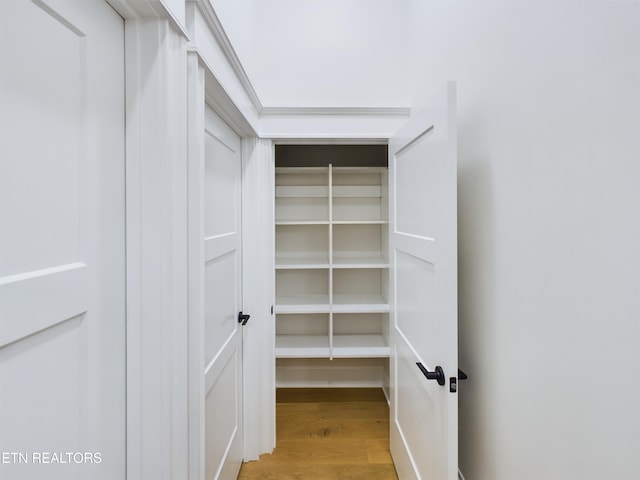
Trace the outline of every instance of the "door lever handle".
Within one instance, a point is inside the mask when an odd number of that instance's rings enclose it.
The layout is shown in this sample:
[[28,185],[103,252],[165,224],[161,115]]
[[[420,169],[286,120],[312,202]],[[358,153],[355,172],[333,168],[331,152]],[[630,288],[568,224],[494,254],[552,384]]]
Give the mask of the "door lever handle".
[[464,380],[468,379],[468,375],[464,372],[462,370],[458,369],[458,376],[459,380]]
[[443,370],[441,366],[436,366],[434,372],[429,372],[424,366],[421,362],[415,363],[428,380],[437,380],[437,383],[441,386],[445,386],[445,375]]
[[238,315],[238,324],[239,322],[242,326],[246,325],[250,317],[250,315],[248,314],[243,314],[243,312],[241,310]]

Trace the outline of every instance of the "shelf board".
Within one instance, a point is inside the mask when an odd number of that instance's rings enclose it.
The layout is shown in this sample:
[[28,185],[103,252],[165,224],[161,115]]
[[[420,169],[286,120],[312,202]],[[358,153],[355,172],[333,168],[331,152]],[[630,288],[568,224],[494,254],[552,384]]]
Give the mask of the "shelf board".
[[290,314],[313,313],[329,313],[330,311],[329,299],[328,295],[303,295],[299,296],[281,296],[276,298],[276,304],[273,311],[277,314]]
[[331,222],[335,225],[381,225],[388,224],[388,220],[375,219],[367,220],[337,220],[335,219]]
[[389,268],[389,262],[385,259],[381,257],[368,257],[356,258],[358,257],[333,258],[332,265],[334,269],[364,269],[368,268],[373,269],[380,269]]
[[275,174],[328,174],[328,167],[275,167]]
[[276,226],[281,225],[328,225],[330,221],[326,220],[286,220],[276,219],[275,223]]
[[364,335],[334,335],[333,340],[333,348],[329,348],[329,337],[325,335],[276,335],[276,358],[283,358],[385,358],[390,356],[390,349],[382,335],[366,334]]
[[332,310],[335,313],[385,313],[390,311],[389,304],[379,295],[343,295],[334,294]]
[[301,257],[277,257],[275,260],[275,269],[329,269],[329,262],[327,256],[324,257],[309,257],[305,258]]
[[385,313],[390,311],[389,304],[379,295],[334,295],[334,301],[333,305],[329,305],[329,300],[327,295],[304,295],[306,296],[277,297],[274,309],[276,314],[328,313],[331,311],[335,313]]
[[333,175],[337,176],[341,174],[351,174],[374,173],[384,173],[388,171],[387,167],[361,166],[351,166],[347,167],[337,166],[333,166]]
[[333,347],[332,351],[333,357],[346,358],[361,358],[384,357],[389,357],[390,353],[390,348],[382,335],[369,334],[361,335],[333,335]]
[[328,198],[328,186],[276,186],[275,193],[276,198]]
[[382,187],[378,185],[356,185],[352,186],[334,185],[332,189],[333,197],[336,198],[380,198],[382,195]]
[[326,358],[330,356],[329,337],[325,335],[276,335],[276,358]]

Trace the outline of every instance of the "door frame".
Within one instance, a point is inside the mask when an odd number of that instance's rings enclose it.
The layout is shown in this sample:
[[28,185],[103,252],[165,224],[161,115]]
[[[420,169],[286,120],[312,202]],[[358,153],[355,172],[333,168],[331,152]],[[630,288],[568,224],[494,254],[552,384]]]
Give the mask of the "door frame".
[[187,478],[189,470],[187,370],[188,362],[187,219],[186,52],[188,35],[182,22],[160,2],[140,2],[136,0],[106,0],[124,20],[125,87],[126,263],[126,339],[127,347],[126,370],[126,477],[141,480]]
[[241,159],[242,163],[242,242],[243,312],[251,314],[251,321],[243,330],[243,397],[247,399],[243,401],[244,458],[252,458],[250,453],[256,440],[256,431],[261,431],[259,413],[262,404],[257,400],[263,397],[256,391],[259,387],[250,374],[260,370],[255,364],[255,350],[259,347],[262,336],[255,331],[268,326],[255,303],[260,303],[258,291],[245,292],[254,284],[260,272],[256,262],[248,261],[246,256],[261,245],[249,240],[258,234],[256,224],[246,218],[247,202],[251,203],[251,190],[244,188],[245,178],[253,165],[261,163],[260,150],[269,149],[269,145],[263,145],[230,100],[198,51],[192,48],[187,54],[187,123],[188,145],[187,153],[188,175],[188,292],[188,350],[189,368],[188,375],[189,409],[189,479],[203,479],[205,466],[204,389],[202,378],[204,355],[202,337],[204,329],[204,281],[201,268],[204,257],[202,222],[204,186],[203,182],[204,160],[205,105],[207,105],[231,127],[242,139]]

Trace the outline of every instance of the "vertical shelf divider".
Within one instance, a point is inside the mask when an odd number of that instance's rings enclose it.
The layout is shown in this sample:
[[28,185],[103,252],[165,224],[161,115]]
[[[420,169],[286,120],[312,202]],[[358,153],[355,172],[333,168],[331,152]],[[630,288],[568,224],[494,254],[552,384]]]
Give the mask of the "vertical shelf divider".
[[328,169],[328,209],[329,223],[328,227],[329,235],[328,254],[329,270],[328,274],[329,280],[329,359],[333,361],[333,177],[332,164],[329,164]]

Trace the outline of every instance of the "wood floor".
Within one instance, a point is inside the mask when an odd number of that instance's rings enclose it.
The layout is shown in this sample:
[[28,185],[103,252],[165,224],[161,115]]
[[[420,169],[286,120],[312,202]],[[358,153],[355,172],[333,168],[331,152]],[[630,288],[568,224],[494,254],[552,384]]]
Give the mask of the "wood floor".
[[285,480],[398,480],[389,451],[389,413],[387,403],[381,389],[278,389],[276,397],[277,444],[272,454],[262,455],[259,461],[243,464],[237,480],[254,480],[258,479]]

